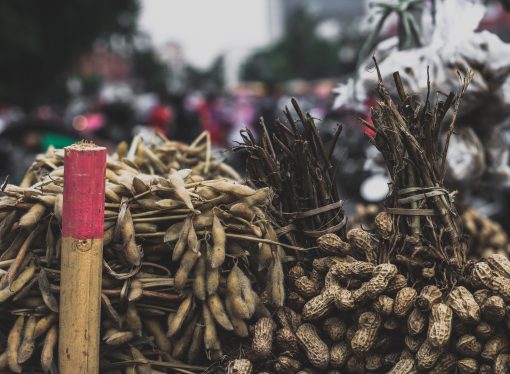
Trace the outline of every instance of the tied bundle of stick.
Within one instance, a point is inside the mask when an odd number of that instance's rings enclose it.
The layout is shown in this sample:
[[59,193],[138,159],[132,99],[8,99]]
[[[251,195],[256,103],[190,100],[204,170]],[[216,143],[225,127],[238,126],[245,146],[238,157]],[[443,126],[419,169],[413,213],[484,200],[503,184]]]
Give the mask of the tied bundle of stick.
[[[130,146],[123,144],[107,159],[105,205],[104,263],[102,285],[101,372],[117,373],[122,368],[129,372],[196,372],[203,372],[205,364],[238,346],[239,339],[248,337],[250,320],[271,315],[267,307],[282,305],[285,296],[281,259],[286,255],[264,213],[269,200],[269,189],[255,189],[238,182],[239,178],[231,168],[213,159],[210,153],[207,132],[189,146],[162,138],[159,144],[146,144],[137,137]],[[0,204],[0,370],[8,369],[13,372],[47,372],[55,370],[60,270],[63,176],[63,151],[51,149],[45,154],[39,155],[25,177],[22,186],[3,185]]]
[[279,236],[285,236],[291,244],[299,243],[306,246],[315,244],[316,238],[327,233],[335,233],[343,235],[343,230],[346,222],[335,181],[335,166],[332,159],[332,153],[342,129],[339,125],[329,150],[324,144],[313,119],[309,113],[304,114],[294,97],[291,102],[297,115],[295,119],[287,107],[283,110],[288,122],[287,125],[276,119],[276,132],[270,135],[263,118],[260,119],[260,138],[258,142],[249,130],[242,131],[243,143],[237,148],[248,152],[247,169],[250,180],[256,187],[270,187],[275,194],[269,214],[277,224]]
[[[422,105],[411,95],[406,92],[397,71],[393,74],[399,98],[396,102],[391,98],[382,81],[381,75],[376,61],[376,67],[379,78],[377,89],[379,97],[378,105],[372,109],[373,126],[367,124],[376,134],[371,140],[382,154],[391,178],[390,193],[386,200],[386,211],[394,229],[383,242],[379,252],[379,262],[395,260],[415,270],[426,271],[431,268],[447,277],[453,276],[457,272],[461,273],[466,265],[466,247],[462,237],[460,222],[453,203],[455,192],[449,192],[444,186],[445,163],[450,137],[454,131],[456,115],[459,110],[462,97],[474,75],[470,72],[462,80],[461,91],[457,95],[450,93],[443,101],[438,99],[434,105],[430,101],[430,91]],[[440,143],[443,118],[449,109],[453,110],[450,122],[447,127],[444,144],[440,150]],[[442,280],[451,284],[451,278]]]

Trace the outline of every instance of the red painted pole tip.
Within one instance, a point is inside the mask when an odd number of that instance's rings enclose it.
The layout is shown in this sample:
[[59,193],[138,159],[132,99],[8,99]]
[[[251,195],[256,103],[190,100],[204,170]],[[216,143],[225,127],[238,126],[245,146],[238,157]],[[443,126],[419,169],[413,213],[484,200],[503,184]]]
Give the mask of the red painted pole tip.
[[104,238],[104,202],[106,161],[107,153],[106,148],[97,146],[92,143],[81,142],[65,148],[64,161],[64,184],[62,230],[63,236],[79,239],[85,239]]

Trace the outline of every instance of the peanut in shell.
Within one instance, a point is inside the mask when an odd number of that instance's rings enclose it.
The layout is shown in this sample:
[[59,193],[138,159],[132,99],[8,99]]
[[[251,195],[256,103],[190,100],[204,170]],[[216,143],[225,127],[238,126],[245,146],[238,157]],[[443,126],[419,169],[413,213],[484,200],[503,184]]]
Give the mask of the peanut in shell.
[[417,293],[415,289],[411,287],[405,287],[398,291],[395,297],[393,311],[396,316],[402,318],[408,315],[413,307],[414,306],[414,302],[417,296]]
[[460,353],[463,357],[469,357],[473,358],[476,357],[480,354],[482,349],[482,345],[477,339],[474,335],[470,335],[466,334],[461,336],[457,341],[455,345],[456,351]]
[[480,321],[480,307],[476,302],[471,292],[461,285],[457,287],[453,288],[448,296],[447,305],[450,306],[454,313],[463,321],[467,323],[476,323]]
[[452,329],[452,315],[453,317],[452,309],[447,305],[443,303],[438,303],[433,306],[429,318],[429,327],[427,335],[427,339],[432,346],[439,349],[443,348],[449,341]]
[[227,367],[227,374],[252,374],[253,370],[253,366],[251,362],[247,359],[236,359],[231,361],[230,361]]
[[415,363],[413,359],[400,359],[392,368],[388,373],[389,374],[417,374],[418,372]]
[[317,239],[317,245],[321,251],[326,253],[335,255],[342,254],[347,254],[350,252],[351,248],[349,243],[345,242],[337,235],[332,233],[328,233],[321,236]]
[[272,353],[273,341],[273,337],[276,326],[274,322],[271,318],[265,317],[258,320],[255,325],[253,339],[251,345],[252,350],[256,357],[260,359],[266,359],[270,357]]
[[474,374],[478,373],[478,362],[476,359],[470,358],[464,358],[457,361],[457,369],[459,374]]
[[381,319],[379,315],[375,313],[371,312],[366,312],[360,315],[358,323],[358,329],[354,335],[351,341],[351,347],[355,354],[364,354],[371,350],[376,342],[377,334],[379,328],[381,324]]
[[330,366],[333,368],[339,368],[343,367],[346,363],[351,353],[351,348],[346,342],[342,341],[341,342],[337,342],[332,345],[330,351]]
[[309,361],[314,367],[324,370],[328,367],[330,360],[330,356],[329,349],[325,342],[321,340],[314,325],[307,323],[303,324],[297,329],[296,334],[297,338]]
[[506,306],[504,300],[499,296],[491,296],[486,299],[481,308],[482,314],[485,320],[490,321],[494,323],[500,322],[505,317],[506,313]]

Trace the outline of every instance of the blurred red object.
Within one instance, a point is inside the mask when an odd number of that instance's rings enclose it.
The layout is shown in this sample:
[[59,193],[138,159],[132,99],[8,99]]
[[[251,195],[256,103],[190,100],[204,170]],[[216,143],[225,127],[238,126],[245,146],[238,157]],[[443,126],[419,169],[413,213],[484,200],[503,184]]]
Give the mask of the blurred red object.
[[171,108],[163,104],[157,104],[152,110],[149,117],[149,124],[152,129],[165,135],[168,135],[169,125],[173,118],[174,117]]

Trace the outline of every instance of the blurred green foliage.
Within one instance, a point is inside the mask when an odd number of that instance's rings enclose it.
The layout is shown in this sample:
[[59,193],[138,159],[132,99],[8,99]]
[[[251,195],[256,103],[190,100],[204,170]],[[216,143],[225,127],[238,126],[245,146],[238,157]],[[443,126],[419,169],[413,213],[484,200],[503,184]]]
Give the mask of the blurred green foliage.
[[335,40],[326,39],[317,34],[316,30],[320,21],[304,8],[298,7],[291,12],[286,19],[284,33],[279,41],[265,48],[259,50],[249,57],[243,67],[241,75],[243,80],[279,82],[296,78],[307,79],[314,79],[338,76],[354,70],[354,61],[346,64],[340,61],[339,54],[343,41],[340,37]]

